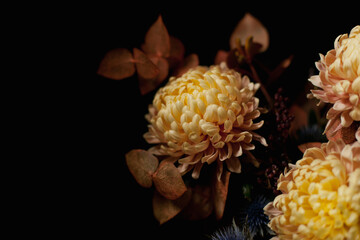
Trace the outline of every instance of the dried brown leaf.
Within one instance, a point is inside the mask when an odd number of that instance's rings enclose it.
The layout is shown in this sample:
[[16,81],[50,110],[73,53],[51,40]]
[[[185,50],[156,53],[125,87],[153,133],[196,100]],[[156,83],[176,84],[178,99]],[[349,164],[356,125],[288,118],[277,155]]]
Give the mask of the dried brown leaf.
[[290,56],[282,61],[270,74],[269,77],[267,84],[268,85],[269,85],[273,84],[275,80],[279,78],[284,71],[288,68],[291,63],[293,59],[293,55]]
[[160,73],[159,69],[153,62],[145,53],[140,50],[136,48],[133,49],[136,67],[138,73],[139,85],[141,93],[142,94],[144,95],[149,92],[156,88],[158,86],[157,79]]
[[102,76],[115,80],[119,80],[127,78],[131,76],[135,73],[135,66],[133,56],[131,52],[127,49],[123,48],[117,48],[119,49],[114,49],[106,53],[99,66],[97,73]]
[[138,74],[141,78],[146,79],[153,79],[157,77],[159,73],[159,69],[157,67],[150,59],[147,55],[146,55],[140,50],[136,48],[133,49],[133,50],[136,67]]
[[197,54],[190,54],[185,58],[183,63],[174,73],[175,76],[181,76],[185,73],[191,68],[197,67],[199,64],[199,59]]
[[184,59],[185,49],[184,45],[183,44],[179,39],[172,36],[170,36],[170,54],[168,58],[170,68],[174,68],[177,65]]
[[232,49],[237,47],[237,39],[241,39],[239,40],[243,43],[245,43],[247,38],[251,36],[253,37],[254,42],[258,43],[262,45],[260,52],[264,51],[268,48],[269,44],[269,35],[267,30],[260,21],[249,13],[246,13],[242,19],[241,19],[236,27],[233,32],[230,38],[230,48]]
[[180,197],[187,189],[179,171],[174,164],[168,161],[165,161],[161,162],[158,168],[154,174],[153,175],[153,181],[156,188],[158,192],[166,198],[172,200],[174,200]]
[[231,173],[228,171],[223,171],[220,181],[218,181],[218,179],[214,173],[213,182],[213,197],[214,205],[215,215],[218,220],[222,218],[224,211],[228,192],[228,188],[230,176]]
[[165,58],[169,57],[170,53],[170,37],[166,28],[163,22],[161,15],[159,15],[159,16],[155,23],[151,26],[146,34],[145,38],[145,42],[143,46],[143,49],[148,55],[152,55]]
[[143,187],[144,187],[148,188],[152,186],[152,175],[156,170],[159,164],[158,160],[155,156],[148,152],[144,150],[138,149],[134,149],[136,150],[132,150],[125,155],[126,159],[127,166],[137,182]]
[[158,220],[160,224],[162,224],[168,221],[174,217],[189,203],[191,196],[191,190],[187,190],[182,196],[175,200],[171,200],[164,197],[156,191],[154,191],[153,202],[153,211],[154,217]]
[[155,57],[156,58],[151,58],[151,59],[155,65],[156,65],[159,70],[159,73],[154,84],[155,86],[156,87],[162,83],[166,78],[168,76],[169,70],[169,64],[167,60],[163,58],[159,58]]
[[262,46],[262,45],[253,41],[253,36],[250,36],[246,39],[244,48],[247,56],[250,59],[252,59],[255,55],[259,53]]
[[289,111],[291,115],[295,116],[294,117],[293,122],[292,120],[291,125],[289,131],[290,135],[296,135],[296,131],[299,129],[308,125],[308,116],[305,110],[300,107],[299,106],[294,104],[294,105],[291,106]]
[[192,193],[191,198],[188,205],[185,207],[181,214],[181,215],[184,219],[191,220],[199,220],[204,219],[210,215],[212,213],[214,206],[211,193],[211,187],[206,185],[196,185],[195,187],[191,188]]
[[216,53],[214,64],[218,65],[219,64],[224,61],[226,61],[229,54],[229,53],[223,50],[218,50],[217,55]]

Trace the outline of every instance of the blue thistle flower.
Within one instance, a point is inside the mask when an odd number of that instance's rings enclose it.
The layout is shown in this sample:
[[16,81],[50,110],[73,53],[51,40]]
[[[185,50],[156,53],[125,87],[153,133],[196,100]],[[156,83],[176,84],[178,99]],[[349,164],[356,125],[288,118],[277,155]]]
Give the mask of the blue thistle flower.
[[297,131],[298,138],[298,142],[300,143],[313,142],[326,142],[327,140],[326,136],[324,135],[323,134],[324,129],[320,126],[318,124],[314,124],[314,125],[307,126],[302,128]]
[[233,224],[230,226],[225,227],[222,229],[220,229],[214,233],[211,237],[211,240],[246,240],[246,239],[243,233],[240,229],[235,223],[233,220]]
[[253,238],[257,235],[262,236],[262,237],[267,233],[271,234],[272,232],[267,225],[269,221],[268,216],[264,214],[264,210],[263,209],[270,200],[265,197],[264,195],[260,195],[255,198],[241,211],[240,216],[240,225],[244,226],[244,227],[243,231],[247,232],[250,237]]

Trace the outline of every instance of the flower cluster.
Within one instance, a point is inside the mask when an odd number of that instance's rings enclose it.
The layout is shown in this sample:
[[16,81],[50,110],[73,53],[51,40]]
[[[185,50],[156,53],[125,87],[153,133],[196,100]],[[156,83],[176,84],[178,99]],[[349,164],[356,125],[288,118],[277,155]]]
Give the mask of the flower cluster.
[[[320,74],[309,79],[313,84],[323,90],[312,90],[312,95],[324,102],[333,104],[327,114],[328,122],[325,130],[333,140],[323,144],[319,147],[308,148],[301,159],[297,161],[295,165],[291,165],[291,169],[280,176],[277,187],[282,193],[278,196],[263,209],[270,219],[269,226],[277,235],[278,239],[360,239],[360,142],[358,125],[360,109],[360,103],[359,99],[360,89],[360,26],[355,26],[349,36],[341,35],[335,41],[335,49],[328,52],[325,57],[321,55],[321,61],[316,64]],[[350,142],[344,142],[340,135],[333,138],[336,132],[341,129],[351,135]]]
[[315,64],[321,74],[313,76],[308,80],[314,85],[320,89],[311,90],[313,96],[324,102],[333,104],[332,108],[328,111],[327,116],[328,122],[325,131],[330,131],[329,135],[332,134],[343,127],[348,127],[355,121],[360,121],[360,43],[360,24],[352,29],[349,35],[345,34],[338,36],[334,43],[334,49],[328,51],[325,56],[320,53],[320,61]]
[[[297,126],[293,122],[307,122],[303,113],[301,120],[293,109],[302,109],[291,103],[278,79],[292,61],[291,55],[272,70],[259,61],[256,55],[267,50],[269,43],[269,34],[260,21],[246,13],[230,37],[230,51],[219,50],[212,66],[199,66],[199,59],[195,53],[184,58],[185,50],[180,40],[169,35],[161,17],[150,27],[141,49],[135,48],[131,51],[123,48],[111,50],[99,65],[98,74],[104,77],[119,80],[134,76],[138,77],[141,95],[148,94],[155,90],[152,102],[145,117],[148,122],[148,130],[143,136],[149,146],[147,150],[133,149],[126,153],[125,160],[129,170],[140,186],[153,189],[152,207],[155,219],[162,224],[178,216],[188,220],[199,220],[214,216],[213,220],[220,220],[225,216],[232,217],[232,225],[210,233],[212,239],[266,239],[275,234],[274,239],[350,239],[360,240],[360,25],[354,27],[349,34],[343,34],[336,38],[333,48],[315,64],[320,73],[308,79],[315,87],[307,97],[314,98],[327,105],[323,119],[322,126],[326,126],[321,142],[306,141],[299,145],[292,141],[292,133]],[[304,132],[317,133],[323,130],[316,124]],[[231,179],[236,182],[231,186],[229,182],[231,173],[235,173]],[[224,207],[236,203],[241,208]],[[270,93],[270,85],[278,87]]]

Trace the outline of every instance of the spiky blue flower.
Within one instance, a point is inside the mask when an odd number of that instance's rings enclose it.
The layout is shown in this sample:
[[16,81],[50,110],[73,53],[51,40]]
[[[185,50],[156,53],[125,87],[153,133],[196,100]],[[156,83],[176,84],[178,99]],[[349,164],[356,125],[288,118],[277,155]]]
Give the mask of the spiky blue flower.
[[259,195],[253,199],[247,206],[245,206],[241,212],[240,217],[240,225],[244,226],[244,230],[248,233],[251,238],[253,238],[256,236],[263,236],[267,233],[271,233],[271,231],[267,225],[269,221],[268,217],[264,214],[264,210],[263,209],[270,200],[268,199],[263,195]]
[[230,226],[225,227],[217,231],[211,236],[211,240],[246,240],[246,239],[243,233],[237,225],[236,225],[234,221],[233,224]]

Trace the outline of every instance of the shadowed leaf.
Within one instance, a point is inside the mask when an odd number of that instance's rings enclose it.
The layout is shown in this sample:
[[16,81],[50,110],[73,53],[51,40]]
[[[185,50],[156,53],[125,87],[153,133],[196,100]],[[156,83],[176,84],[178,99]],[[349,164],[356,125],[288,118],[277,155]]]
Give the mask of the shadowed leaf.
[[159,70],[159,73],[154,81],[155,81],[154,84],[155,88],[159,85],[165,80],[168,75],[169,71],[169,64],[167,60],[163,58],[155,57],[151,58],[150,58],[152,62],[156,65]]
[[228,188],[230,176],[231,173],[225,170],[222,174],[220,181],[218,181],[218,179],[214,173],[213,182],[213,190],[214,208],[216,217],[218,220],[222,218],[224,211],[228,192]]
[[159,16],[155,23],[151,26],[146,34],[145,38],[145,42],[143,46],[143,50],[149,55],[153,55],[155,56],[167,58],[170,54],[170,37],[166,28],[163,22],[161,15],[159,15]]
[[303,143],[305,144],[298,145],[298,149],[303,153],[309,148],[317,147],[320,148],[322,143],[318,142],[309,142],[307,143]]
[[190,54],[185,58],[183,63],[182,66],[177,69],[174,73],[174,75],[179,77],[185,73],[191,68],[197,67],[199,64],[199,59],[197,54]]
[[308,125],[308,116],[304,109],[295,104],[291,106],[289,111],[291,115],[295,116],[294,117],[294,119],[291,123],[291,125],[289,131],[290,135],[296,135],[296,131],[299,129]]
[[239,40],[243,43],[245,43],[248,37],[252,36],[253,37],[253,41],[262,45],[260,51],[261,52],[265,51],[268,47],[269,43],[269,35],[267,30],[260,21],[247,12],[244,17],[240,20],[238,24],[234,30],[230,38],[230,48],[232,49],[237,47],[237,39],[241,39]]
[[191,199],[188,204],[184,209],[181,214],[181,215],[184,219],[191,220],[199,220],[207,218],[212,212],[213,210],[214,205],[211,196],[211,190],[210,186],[196,185],[195,187],[191,188],[192,192]]
[[182,196],[175,200],[171,200],[164,197],[156,191],[154,191],[153,202],[153,209],[154,217],[158,220],[161,225],[174,217],[189,203],[191,196],[191,190],[187,190]]
[[136,48],[133,49],[135,62],[138,74],[141,78],[146,79],[151,79],[155,78],[159,74],[159,70],[155,64],[140,50]]
[[170,36],[170,54],[168,58],[170,68],[173,68],[178,64],[184,59],[185,49],[184,45],[183,44],[179,39],[172,36]]
[[136,149],[129,152],[125,155],[127,166],[137,182],[143,187],[144,187],[148,188],[152,186],[152,175],[156,170],[158,166],[158,160],[155,156],[144,150],[138,149]]
[[137,71],[138,73],[139,85],[142,96],[156,88],[158,85],[157,79],[160,73],[160,71],[158,67],[154,64],[152,60],[151,60],[140,50],[136,48],[134,48],[134,55]]
[[117,48],[119,49],[114,49],[108,52],[102,60],[99,66],[97,73],[102,76],[115,80],[119,80],[127,78],[131,76],[135,73],[135,69],[134,60],[131,52],[127,49],[121,48]]
[[278,79],[284,71],[288,68],[292,61],[293,57],[293,55],[290,56],[282,61],[270,74],[269,77],[267,84],[268,85],[269,85],[273,84],[274,80]]
[[214,64],[219,65],[221,62],[226,61],[229,54],[229,53],[223,50],[218,50],[217,55],[216,53]]
[[157,170],[156,171],[153,175],[153,181],[156,188],[158,192],[166,198],[172,200],[179,198],[187,189],[182,178],[180,173],[173,163],[166,161],[162,161],[164,162],[161,162]]
[[253,56],[259,53],[262,46],[262,45],[253,41],[253,36],[250,36],[246,39],[244,48],[247,56],[251,59],[253,58]]

